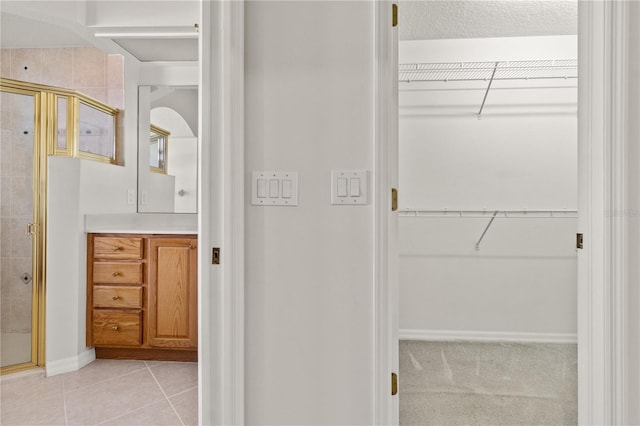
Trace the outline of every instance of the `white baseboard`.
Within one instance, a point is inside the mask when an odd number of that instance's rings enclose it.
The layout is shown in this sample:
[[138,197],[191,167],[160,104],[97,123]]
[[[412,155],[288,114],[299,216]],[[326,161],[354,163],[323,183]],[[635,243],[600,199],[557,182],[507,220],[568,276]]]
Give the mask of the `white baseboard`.
[[48,361],[45,366],[46,376],[49,377],[78,370],[87,365],[96,359],[95,349],[91,348],[82,352],[76,356],[63,359],[62,360]]
[[577,334],[567,333],[545,333],[511,332],[475,331],[443,330],[431,330],[399,329],[399,340],[405,340],[428,341],[462,341],[495,342],[559,343],[577,343]]

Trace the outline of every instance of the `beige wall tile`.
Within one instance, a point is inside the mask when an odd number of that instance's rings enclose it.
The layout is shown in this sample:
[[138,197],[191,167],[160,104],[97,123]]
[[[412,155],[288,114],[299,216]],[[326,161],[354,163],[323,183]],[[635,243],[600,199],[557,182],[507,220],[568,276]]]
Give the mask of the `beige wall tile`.
[[9,257],[29,257],[32,252],[32,237],[25,234],[26,225],[32,221],[32,217],[19,217],[9,219],[11,246],[10,245]]
[[42,76],[42,49],[11,49],[11,77],[12,79],[36,83],[40,83]]
[[50,85],[65,88],[71,88],[73,79],[72,73],[73,53],[73,48],[51,48],[49,49],[42,49],[42,61],[43,65],[42,78],[42,84]]
[[107,103],[107,91],[105,87],[79,87],[75,89],[84,94],[94,98],[102,102]]
[[125,106],[124,103],[124,89],[110,89],[109,87],[107,95],[107,104],[118,109],[123,110]]
[[[11,322],[11,299],[2,297],[0,300],[0,317],[1,325],[0,323],[2,333],[8,333],[12,331]],[[0,401],[4,404],[3,400]],[[2,396],[0,393],[0,399]]]
[[106,70],[107,86],[110,89],[124,89],[124,59],[122,55],[116,54],[108,54],[107,57],[107,66]]
[[25,284],[21,278],[24,273],[32,274],[32,262],[31,258],[13,258],[11,261],[11,265],[9,281],[11,289],[11,299],[30,299],[32,296],[32,289],[33,291],[32,283]]
[[33,213],[33,179],[29,176],[11,176],[11,217],[32,217]]
[[[5,218],[10,217],[11,205],[11,178],[8,176],[2,176],[0,179],[0,217]],[[9,238],[9,235],[5,235],[5,237]]]
[[34,143],[32,135],[19,135],[13,138],[13,143],[11,147],[11,175],[14,176],[33,177],[33,163],[34,159],[33,155],[34,149],[33,147]]
[[2,130],[2,134],[0,136],[0,176],[10,176],[11,166],[11,162],[12,142],[13,136],[9,131]]
[[18,298],[11,298],[11,314],[10,319],[12,331],[20,333],[27,333],[31,331],[32,319],[32,298],[26,298],[20,299]]
[[11,283],[10,279],[11,275],[11,263],[12,263],[10,258],[0,258],[0,297],[7,299],[11,298]]
[[101,87],[102,88],[106,87],[106,80],[105,76],[106,64],[106,54],[97,48],[89,47],[78,47],[73,49],[73,67],[72,71],[73,79],[72,78],[73,88]]
[[7,78],[11,78],[11,53],[10,49],[0,49],[0,77]]
[[8,217],[0,217],[0,234],[2,237],[0,240],[0,256],[6,258],[10,257],[11,247],[11,235],[12,237],[11,229],[11,219]]

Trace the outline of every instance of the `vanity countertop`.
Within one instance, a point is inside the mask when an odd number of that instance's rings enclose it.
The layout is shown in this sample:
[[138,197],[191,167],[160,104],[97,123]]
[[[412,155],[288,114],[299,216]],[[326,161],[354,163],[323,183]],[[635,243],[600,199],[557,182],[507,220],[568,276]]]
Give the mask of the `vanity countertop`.
[[130,214],[113,214],[85,215],[85,232],[90,233],[132,233],[155,234],[197,234],[197,214],[141,214],[134,213]]

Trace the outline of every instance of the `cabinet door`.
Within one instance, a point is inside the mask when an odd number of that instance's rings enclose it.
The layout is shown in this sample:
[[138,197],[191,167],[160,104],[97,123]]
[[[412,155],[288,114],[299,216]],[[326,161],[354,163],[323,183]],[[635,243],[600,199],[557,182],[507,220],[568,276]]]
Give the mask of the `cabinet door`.
[[197,238],[158,238],[149,238],[149,279],[148,344],[153,347],[172,348],[197,348]]

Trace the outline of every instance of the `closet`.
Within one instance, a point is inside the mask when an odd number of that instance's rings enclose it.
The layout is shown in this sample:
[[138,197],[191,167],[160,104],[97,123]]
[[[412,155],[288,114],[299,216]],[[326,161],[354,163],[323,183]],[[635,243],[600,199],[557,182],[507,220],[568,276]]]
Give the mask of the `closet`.
[[401,336],[449,332],[452,338],[461,335],[481,337],[509,333],[513,339],[536,336],[546,340],[571,340],[575,333],[575,243],[577,208],[577,74],[575,36],[490,39],[413,41],[401,43],[400,86],[400,249],[401,253],[400,320]]
[[[560,400],[567,407],[574,407],[575,389],[570,377],[575,368],[576,316],[577,136],[577,40],[575,36],[494,38],[402,41],[399,50],[399,254],[399,340],[413,342],[400,351],[401,374],[404,366],[417,375],[400,379],[400,423],[420,422],[414,413],[433,414],[444,395],[469,395],[479,412],[499,411],[517,398]],[[519,367],[505,348],[525,343],[544,346],[514,346],[520,353],[536,351],[542,355],[535,362],[543,366],[549,353],[555,354],[565,371],[548,372],[550,380],[562,388],[562,393],[539,393],[535,376],[525,378],[527,367]],[[493,384],[507,384],[500,409],[495,400],[480,400],[492,393],[479,380],[494,366]],[[414,342],[476,342],[477,346],[438,346],[435,354],[429,354]],[[458,421],[487,422],[514,421],[509,417],[459,417]],[[445,403],[465,411],[469,402],[456,399]],[[551,412],[545,408],[536,408],[535,416]],[[571,419],[571,413],[561,411],[558,418]],[[461,360],[464,354],[477,351],[469,360]],[[533,416],[528,421],[545,423],[542,418]],[[455,410],[449,409],[445,416],[456,416]],[[435,418],[447,425],[446,419],[435,414]]]

